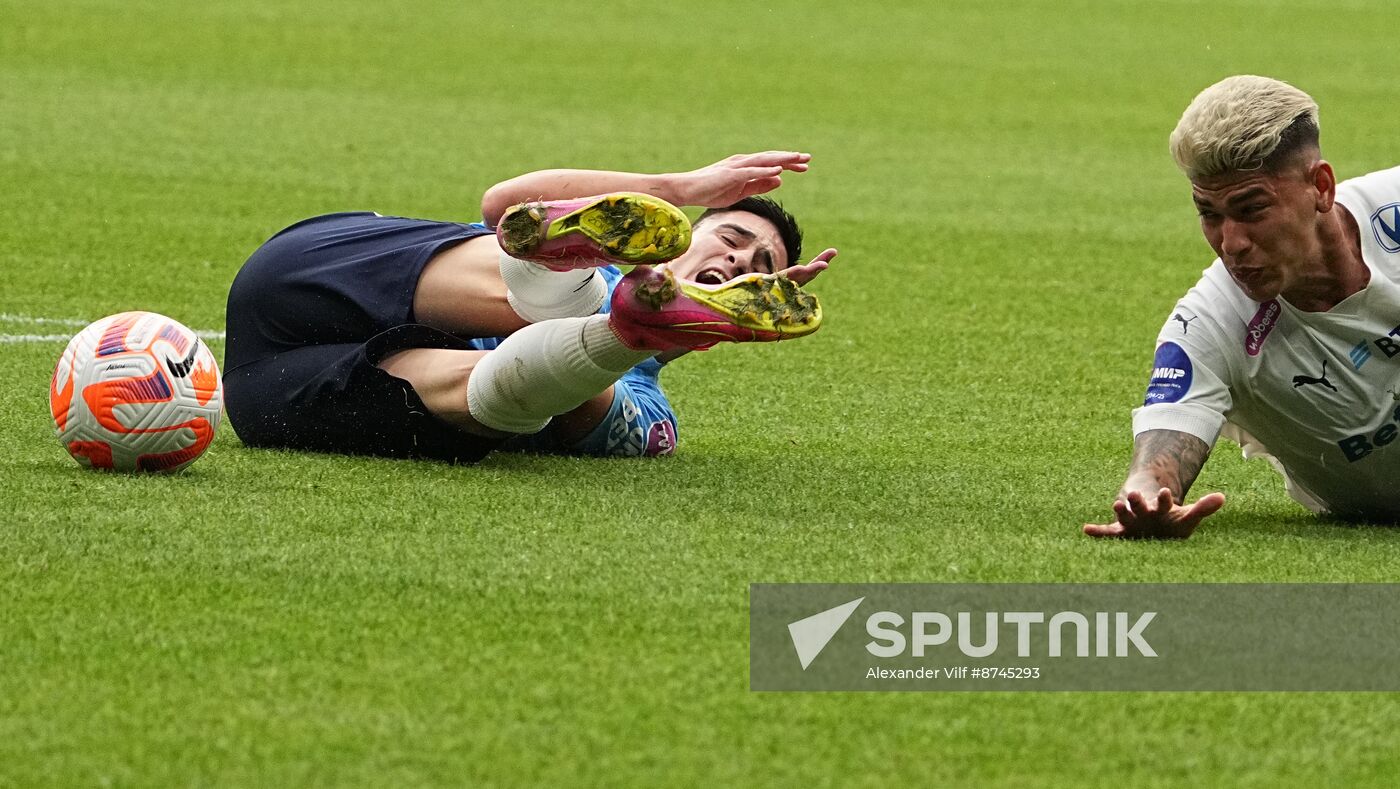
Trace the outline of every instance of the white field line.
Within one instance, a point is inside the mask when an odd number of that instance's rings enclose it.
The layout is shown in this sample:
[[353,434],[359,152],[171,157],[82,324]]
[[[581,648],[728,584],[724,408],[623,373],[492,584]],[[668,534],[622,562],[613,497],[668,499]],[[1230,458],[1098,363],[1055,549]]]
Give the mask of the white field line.
[[32,316],[8,313],[0,313],[0,322],[7,323],[16,323],[36,325],[54,325],[81,328],[86,326],[92,321],[86,321],[79,319],[55,318]]
[[[78,328],[86,327],[91,321],[76,319],[21,315],[9,313],[0,313],[0,323],[25,325],[34,327],[55,326]],[[0,333],[0,344],[27,343],[67,342],[72,338],[73,334],[31,333]],[[201,338],[207,340],[221,340],[225,338],[225,331],[198,330],[194,332]]]

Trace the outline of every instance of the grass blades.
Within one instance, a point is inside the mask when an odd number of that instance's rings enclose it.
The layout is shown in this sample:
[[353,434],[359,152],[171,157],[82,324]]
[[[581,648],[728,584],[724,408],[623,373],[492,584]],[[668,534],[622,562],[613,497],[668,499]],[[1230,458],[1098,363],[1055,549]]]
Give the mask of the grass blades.
[[[1393,34],[1368,3],[1220,1],[939,3],[879,6],[789,0],[621,7],[507,3],[33,2],[0,1],[0,335],[0,373],[0,785],[578,785],[1293,786],[1390,784],[1400,767],[1400,702],[1382,694],[751,694],[747,689],[747,587],[750,582],[1391,581],[1400,563],[1400,532],[1320,523],[1286,498],[1275,474],[1222,445],[1195,486],[1230,501],[1186,544],[1100,543],[1081,537],[1080,523],[1105,518],[1128,459],[1130,409],[1143,398],[1157,328],[1210,259],[1165,139],[1192,95],[1225,74],[1258,72],[1294,81],[1321,101],[1326,155],[1344,177],[1394,165]],[[563,166],[667,172],[771,147],[813,152],[811,173],[787,176],[778,196],[804,222],[810,247],[838,246],[842,254],[812,286],[826,313],[821,333],[777,346],[723,347],[676,362],[662,378],[681,416],[679,454],[649,463],[499,455],[474,468],[247,450],[225,425],[208,455],[181,476],[142,478],[84,473],[53,440],[45,399],[62,340],[89,320],[131,308],[163,312],[198,330],[220,331],[227,288],[243,259],[277,229],[316,213],[347,210],[474,221],[486,187],[527,170]]]

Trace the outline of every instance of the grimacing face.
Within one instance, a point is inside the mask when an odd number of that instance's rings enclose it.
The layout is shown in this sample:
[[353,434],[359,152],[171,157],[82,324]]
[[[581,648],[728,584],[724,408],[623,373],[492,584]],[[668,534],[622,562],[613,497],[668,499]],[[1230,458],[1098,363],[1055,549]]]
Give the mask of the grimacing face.
[[1217,254],[1233,279],[1250,299],[1260,302],[1278,297],[1301,283],[1303,274],[1322,256],[1322,245],[1319,229],[1319,214],[1331,210],[1335,193],[1335,178],[1328,163],[1313,159],[1273,172],[1257,171],[1233,173],[1192,180],[1192,196],[1200,216],[1201,229],[1212,250]]
[[691,245],[686,252],[669,263],[670,270],[678,277],[708,285],[717,285],[741,275],[755,272],[767,274],[787,268],[791,263],[786,258],[786,251],[777,228],[768,220],[746,211],[728,211],[711,215],[693,226]]

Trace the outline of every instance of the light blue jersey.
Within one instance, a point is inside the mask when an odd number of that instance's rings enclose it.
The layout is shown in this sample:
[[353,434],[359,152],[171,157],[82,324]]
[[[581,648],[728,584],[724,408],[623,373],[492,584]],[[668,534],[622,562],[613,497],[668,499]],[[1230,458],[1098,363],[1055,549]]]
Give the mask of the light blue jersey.
[[[664,365],[651,357],[629,370],[614,384],[614,399],[608,414],[586,438],[573,444],[566,444],[554,432],[552,423],[539,433],[513,439],[501,449],[608,457],[635,457],[668,455],[674,452],[677,442],[677,419],[659,383],[659,374]],[[607,282],[609,299],[605,299],[599,314],[610,312],[611,292],[623,276],[619,268],[608,266],[598,269]],[[479,350],[494,350],[505,338],[483,338],[468,341],[472,348]]]

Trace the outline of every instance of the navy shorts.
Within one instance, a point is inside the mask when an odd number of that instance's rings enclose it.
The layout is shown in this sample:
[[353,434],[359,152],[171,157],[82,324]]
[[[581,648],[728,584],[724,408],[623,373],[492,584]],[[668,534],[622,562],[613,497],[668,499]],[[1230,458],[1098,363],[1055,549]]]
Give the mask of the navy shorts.
[[409,219],[359,212],[314,217],[285,229],[256,250],[237,275],[229,293],[224,381],[226,413],[244,445],[379,456],[432,458],[454,462],[476,462],[503,442],[470,434],[430,413],[410,384],[378,368],[378,361],[408,348],[470,349],[466,339],[414,322],[412,302],[419,277],[432,256],[466,240],[492,232],[483,225]]

